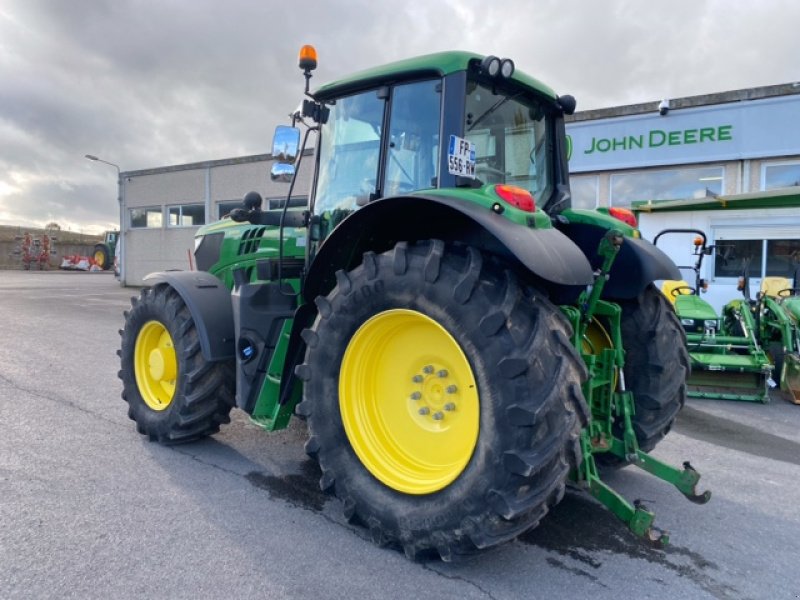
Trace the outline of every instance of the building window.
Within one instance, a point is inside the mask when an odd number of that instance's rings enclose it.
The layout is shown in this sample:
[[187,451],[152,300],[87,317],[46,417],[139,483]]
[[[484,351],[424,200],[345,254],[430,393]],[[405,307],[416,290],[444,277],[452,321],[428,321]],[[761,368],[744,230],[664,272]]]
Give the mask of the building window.
[[163,224],[163,217],[161,207],[146,207],[144,208],[133,208],[129,210],[130,222],[131,228],[161,228]]
[[592,209],[596,207],[598,202],[599,176],[570,176],[570,186],[572,197],[572,208]]
[[762,190],[769,190],[788,187],[800,186],[800,161],[796,162],[792,162],[765,164],[762,167]]
[[800,266],[800,240],[794,239],[752,239],[748,240],[734,239],[730,240],[726,239],[715,242],[715,277],[736,277],[741,276],[745,263],[748,267],[749,277],[760,278],[771,276],[793,279],[796,271]]
[[[221,201],[217,203],[217,218],[220,219],[230,214],[233,209],[244,207],[242,200],[231,200],[229,201]],[[262,206],[262,210],[273,210],[282,208],[285,202],[285,196],[280,197],[266,198]],[[294,196],[290,199],[289,208],[302,207],[306,207],[308,201],[306,196]]]
[[713,197],[721,194],[723,189],[723,166],[656,170],[612,174],[611,179],[611,206],[630,206],[633,201],[662,200]]
[[229,215],[232,210],[236,208],[242,208],[243,204],[242,200],[236,200],[232,201],[222,201],[217,204],[217,218],[221,219],[225,216]]
[[168,224],[169,227],[189,227],[203,225],[205,222],[205,208],[204,204],[189,204],[185,205],[172,206],[168,207],[168,213],[169,217]]
[[738,277],[742,275],[743,265],[743,260],[749,259],[749,275],[753,277],[759,277],[763,260],[763,240],[720,240],[716,243],[714,255],[715,277]]
[[[766,248],[766,259],[765,272],[764,276],[772,276],[793,278],[796,270],[800,267],[800,240],[796,239],[777,239],[773,240],[765,240]],[[800,280],[796,283],[800,284]]]

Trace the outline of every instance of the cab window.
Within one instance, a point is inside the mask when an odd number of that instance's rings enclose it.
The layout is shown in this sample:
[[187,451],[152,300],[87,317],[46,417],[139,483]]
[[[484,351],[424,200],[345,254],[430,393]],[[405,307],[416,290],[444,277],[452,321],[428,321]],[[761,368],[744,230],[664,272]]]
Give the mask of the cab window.
[[519,186],[531,192],[535,199],[544,201],[552,192],[552,144],[545,112],[540,102],[522,93],[495,90],[484,86],[477,82],[468,81],[465,111],[465,138],[475,144],[476,157],[475,176],[483,184],[505,183]]
[[389,127],[389,135],[383,192],[382,196],[391,196],[406,193],[410,191],[436,187],[439,161],[440,81],[423,81],[395,86],[392,93]]

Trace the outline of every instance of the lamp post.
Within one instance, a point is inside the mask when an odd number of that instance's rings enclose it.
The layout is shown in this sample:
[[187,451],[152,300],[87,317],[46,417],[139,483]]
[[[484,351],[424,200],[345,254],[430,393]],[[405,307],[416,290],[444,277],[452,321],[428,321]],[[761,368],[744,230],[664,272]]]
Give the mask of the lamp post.
[[103,163],[111,166],[115,168],[117,172],[118,195],[119,215],[120,232],[117,241],[119,248],[119,278],[121,286],[125,286],[124,251],[123,218],[123,193],[121,173],[120,167],[116,164],[102,159],[94,155],[89,154],[85,154],[85,158],[89,160]]

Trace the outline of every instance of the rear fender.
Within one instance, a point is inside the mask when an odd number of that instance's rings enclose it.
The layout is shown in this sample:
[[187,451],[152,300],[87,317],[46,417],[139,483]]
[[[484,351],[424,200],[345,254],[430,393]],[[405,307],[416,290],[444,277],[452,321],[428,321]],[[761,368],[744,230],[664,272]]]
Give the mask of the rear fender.
[[199,271],[170,271],[149,274],[144,279],[145,284],[149,286],[169,285],[181,296],[191,314],[198,332],[202,354],[207,361],[218,361],[234,358],[235,341],[234,322],[230,292],[220,280],[210,273]]
[[[643,292],[647,285],[656,280],[680,280],[682,276],[674,263],[664,252],[648,241],[638,238],[626,237],[614,262],[604,289],[603,297],[623,299],[633,299]],[[560,228],[582,250],[594,268],[598,268],[603,260],[596,255],[599,243],[608,230],[605,226],[582,223],[569,223]]]
[[304,289],[304,296],[309,301],[333,288],[336,270],[351,268],[360,262],[362,254],[369,250],[381,252],[392,248],[396,242],[403,240],[440,239],[446,242],[468,243],[497,255],[516,259],[536,277],[556,287],[583,287],[592,282],[592,271],[586,258],[579,248],[556,228],[536,229],[517,224],[492,211],[467,201],[441,196],[419,196],[385,198],[371,203],[351,214],[334,229],[319,248],[309,270]]

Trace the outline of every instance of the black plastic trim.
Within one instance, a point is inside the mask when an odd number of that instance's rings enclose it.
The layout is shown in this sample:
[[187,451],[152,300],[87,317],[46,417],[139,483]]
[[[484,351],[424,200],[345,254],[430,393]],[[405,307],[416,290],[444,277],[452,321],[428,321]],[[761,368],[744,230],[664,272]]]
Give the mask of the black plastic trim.
[[146,276],[143,281],[147,286],[169,285],[180,295],[188,307],[196,326],[203,356],[208,361],[218,361],[234,357],[235,342],[234,323],[230,292],[220,280],[210,273],[199,271],[172,271],[152,273]]
[[[604,297],[610,298],[629,299],[636,297],[644,291],[648,284],[656,280],[667,279],[681,279],[680,272],[670,258],[662,251],[647,240],[626,237],[610,272],[610,277],[604,289]],[[604,227],[587,224],[566,224],[559,228],[581,248],[589,260],[593,268],[598,268],[602,261],[596,254],[601,239],[608,230]]]
[[540,279],[563,286],[585,286],[592,282],[592,271],[586,258],[579,248],[557,229],[535,229],[515,223],[488,209],[460,199],[441,196],[418,195],[387,198],[375,201],[348,216],[324,241],[310,267],[304,289],[304,297],[310,301],[331,287],[331,278],[337,269],[349,267],[360,260],[362,253],[368,250],[381,251],[388,249],[398,240],[441,239],[458,243],[475,243],[496,253],[515,258]]

